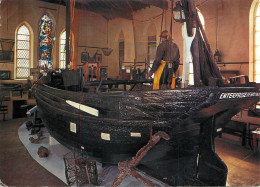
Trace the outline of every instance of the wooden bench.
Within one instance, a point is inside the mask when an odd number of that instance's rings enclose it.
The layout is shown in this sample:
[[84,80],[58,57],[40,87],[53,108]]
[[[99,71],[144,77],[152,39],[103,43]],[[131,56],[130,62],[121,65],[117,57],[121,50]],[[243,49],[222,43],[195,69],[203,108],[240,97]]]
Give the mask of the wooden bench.
[[225,133],[240,137],[242,138],[242,146],[245,146],[249,140],[249,135],[247,129],[247,124],[243,122],[232,121],[232,120],[228,122],[223,128],[222,132]]
[[253,147],[254,153],[256,150],[256,145],[258,145],[258,141],[260,138],[260,128],[258,128],[254,131],[252,131],[253,141]]
[[0,114],[4,115],[3,116],[3,121],[5,121],[5,116],[8,112],[8,106],[7,105],[3,105],[1,106],[0,107]]

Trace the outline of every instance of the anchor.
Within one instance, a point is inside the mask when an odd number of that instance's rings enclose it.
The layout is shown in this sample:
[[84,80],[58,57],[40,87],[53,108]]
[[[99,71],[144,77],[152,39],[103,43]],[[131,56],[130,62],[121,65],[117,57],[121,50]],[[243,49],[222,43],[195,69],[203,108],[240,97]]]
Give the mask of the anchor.
[[148,186],[157,186],[157,185],[145,178],[138,174],[136,169],[135,168],[140,162],[142,159],[153,146],[159,142],[161,138],[166,139],[164,140],[169,140],[170,138],[168,134],[162,131],[159,131],[153,135],[150,139],[148,143],[137,152],[136,156],[132,157],[132,159],[127,161],[119,162],[118,165],[119,172],[118,176],[114,181],[112,185],[112,186],[116,186],[120,185],[124,178],[128,175],[134,177],[144,184]]

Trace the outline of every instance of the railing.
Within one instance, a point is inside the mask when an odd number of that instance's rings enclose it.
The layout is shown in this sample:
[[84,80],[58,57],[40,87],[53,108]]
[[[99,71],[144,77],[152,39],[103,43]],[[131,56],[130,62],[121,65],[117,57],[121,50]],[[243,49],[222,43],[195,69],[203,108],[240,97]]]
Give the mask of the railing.
[[108,80],[94,81],[86,82],[84,86],[87,87],[89,87],[98,86],[96,90],[96,92],[98,92],[100,87],[102,86],[100,85],[108,85],[111,89],[114,84],[117,89],[118,85],[124,85],[124,89],[126,92],[126,85],[132,85],[130,89],[127,91],[131,91],[137,84],[149,83],[153,83],[153,79],[145,79],[143,80]]
[[238,80],[241,80],[239,79],[244,78],[245,82],[245,84],[248,84],[249,83],[249,79],[247,75],[241,75],[239,76],[232,77],[228,78],[230,79],[230,84],[234,84],[238,82]]

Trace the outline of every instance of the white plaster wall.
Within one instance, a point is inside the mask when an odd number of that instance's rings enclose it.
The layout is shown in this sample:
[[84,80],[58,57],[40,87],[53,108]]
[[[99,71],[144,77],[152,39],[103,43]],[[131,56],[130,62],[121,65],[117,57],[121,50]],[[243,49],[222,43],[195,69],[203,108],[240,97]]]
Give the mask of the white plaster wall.
[[123,34],[124,35],[125,49],[125,55],[124,60],[127,62],[133,62],[135,58],[135,47],[133,25],[131,20],[127,20],[120,18],[115,19],[111,20],[113,21],[109,21],[109,28],[108,26],[109,34],[109,46],[114,50],[108,58],[108,67],[109,65],[108,73],[109,77],[115,78],[118,77],[119,73],[119,40],[121,30]]
[[[218,48],[222,55],[222,62],[249,62],[249,14],[251,5],[253,1],[251,0],[247,1],[243,0],[223,0],[218,2],[218,44]],[[217,0],[209,0],[201,5],[199,8],[205,19],[205,30],[211,46],[213,54],[216,48],[216,28],[217,18],[216,20],[217,12]],[[224,67],[221,64],[220,70],[236,70],[240,71],[240,74],[249,75],[249,64],[235,65],[230,64]]]
[[[2,1],[0,8],[0,13],[1,17],[0,24],[1,22],[0,33],[0,37],[2,38],[15,39],[16,29],[20,24],[25,22],[29,24],[32,29],[33,34],[32,37],[33,46],[31,62],[32,66],[30,67],[35,67],[38,65],[39,51],[39,32],[38,28],[41,17],[46,13],[50,15],[54,24],[54,35],[56,39],[53,46],[53,68],[58,67],[58,40],[60,32],[65,28],[65,8],[66,7],[40,1],[30,0],[12,0],[10,1]],[[8,64],[0,64],[0,70],[11,70],[11,78],[14,79],[14,66],[13,62]],[[8,2],[8,7],[6,3],[6,2]],[[49,10],[53,8],[55,10]]]
[[[166,14],[164,15],[163,24],[162,23],[162,9],[152,6],[148,8],[146,8],[136,12],[134,15],[134,19],[136,39],[136,51],[137,61],[144,61],[145,58],[147,58],[148,40],[149,32],[149,26],[153,23],[156,29],[156,35],[157,45],[159,45],[160,38],[159,37],[161,30],[161,24],[162,26],[162,30],[168,30],[170,33],[170,9],[166,10]],[[173,39],[175,43],[179,46],[180,50],[181,53],[182,51],[183,41],[182,39],[181,28],[183,24],[181,23],[176,23],[174,20],[173,23],[172,29],[173,35]],[[165,18],[166,16],[166,20],[165,22]],[[182,58],[181,56],[181,60],[182,62]]]
[[[92,12],[80,10],[79,15],[79,37],[78,46],[84,46],[103,47],[107,47],[107,39],[106,41],[107,33],[107,22],[103,17],[98,14]],[[80,66],[81,62],[81,53],[86,51],[89,52],[90,56],[93,57],[93,55],[97,52],[101,54],[102,54],[103,62],[102,66],[103,65],[107,65],[107,60],[102,53],[102,52],[99,48],[98,52],[97,49],[83,47],[79,47],[78,50],[78,63]]]
[[[162,9],[152,6],[140,10],[134,13],[134,21],[118,18],[109,21],[108,25],[109,39],[108,46],[114,50],[108,58],[103,55],[103,65],[109,66],[108,73],[109,77],[115,78],[119,75],[118,40],[121,29],[125,38],[125,61],[143,61],[147,56],[147,42],[149,30],[148,29],[151,23],[155,25],[156,31],[156,35],[159,36],[161,29],[161,17]],[[38,42],[39,34],[38,27],[40,19],[44,13],[48,13],[53,18],[56,40],[54,43],[53,60],[53,66],[58,68],[58,63],[59,57],[58,38],[60,34],[65,28],[65,7],[40,1],[30,0],[8,0],[8,16],[7,11],[6,1],[2,1],[0,5],[0,13],[1,17],[0,22],[0,38],[6,38],[15,39],[15,33],[17,26],[23,22],[27,22],[31,27],[33,31],[33,43],[34,45],[32,57],[32,63],[35,68],[38,64]],[[252,0],[247,1],[243,0],[221,0],[218,6],[219,10],[218,49],[222,52],[222,62],[249,62],[249,12]],[[95,13],[89,12],[80,12],[79,45],[87,45],[92,46],[107,47],[107,21],[101,16]],[[206,29],[205,28],[213,52],[215,51],[216,37],[216,0],[209,0],[198,6],[205,19]],[[180,54],[183,54],[183,43],[181,31],[182,24],[173,22],[173,34],[174,42],[180,47]],[[238,70],[243,74],[249,74],[248,65],[242,65],[221,67],[221,69],[233,69]],[[7,64],[0,64],[0,70],[11,70],[11,77],[14,77],[13,73],[14,67],[12,62]],[[166,28],[164,19],[163,23],[163,29],[170,30],[170,10],[166,10]],[[85,48],[78,48],[78,64],[80,64],[81,58],[81,52],[85,51]],[[157,37],[157,44],[159,44],[159,37]],[[96,51],[91,50],[90,55]],[[181,62],[183,62],[183,56],[181,56]]]

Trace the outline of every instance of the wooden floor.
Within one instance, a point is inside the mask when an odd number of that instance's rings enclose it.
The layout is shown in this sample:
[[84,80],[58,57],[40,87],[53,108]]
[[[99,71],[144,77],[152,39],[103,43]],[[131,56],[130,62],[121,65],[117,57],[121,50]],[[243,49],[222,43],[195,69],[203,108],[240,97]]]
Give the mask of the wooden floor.
[[[65,184],[42,167],[30,156],[26,149],[20,141],[17,133],[20,126],[26,119],[14,119],[16,120],[4,121],[0,121],[0,178],[3,183],[9,186],[65,186]],[[228,184],[232,186],[260,186],[260,150],[259,146],[255,153],[251,150],[249,146],[241,147],[241,142],[235,138],[224,134],[222,138],[216,138],[216,151],[228,167]]]
[[63,182],[55,176],[50,173],[36,162],[30,155],[27,150],[21,142],[18,136],[18,129],[23,123],[27,119],[14,119],[16,120],[4,121],[0,121],[0,176],[1,180],[5,185],[10,186],[66,186]]
[[231,135],[223,134],[223,138],[216,138],[215,141],[216,152],[225,163],[228,168],[228,176],[227,183],[232,186],[260,186],[260,148],[258,147],[256,152],[254,153],[252,149],[248,146],[241,146],[241,142],[238,138]]

